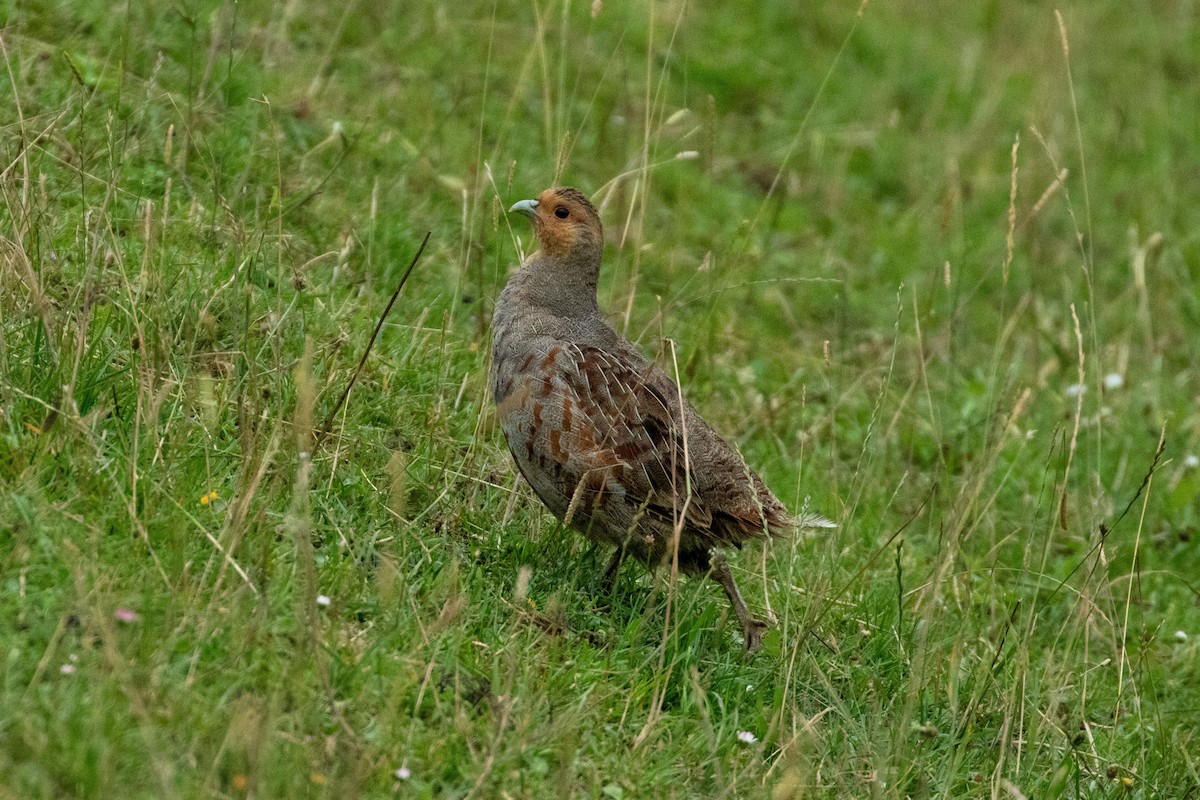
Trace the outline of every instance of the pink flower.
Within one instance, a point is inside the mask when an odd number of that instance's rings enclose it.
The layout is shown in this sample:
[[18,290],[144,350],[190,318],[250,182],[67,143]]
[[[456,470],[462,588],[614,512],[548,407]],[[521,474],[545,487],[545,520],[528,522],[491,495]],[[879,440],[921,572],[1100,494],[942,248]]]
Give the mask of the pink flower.
[[136,622],[139,618],[139,615],[133,610],[125,608],[119,608],[114,611],[114,618],[119,622],[128,624]]

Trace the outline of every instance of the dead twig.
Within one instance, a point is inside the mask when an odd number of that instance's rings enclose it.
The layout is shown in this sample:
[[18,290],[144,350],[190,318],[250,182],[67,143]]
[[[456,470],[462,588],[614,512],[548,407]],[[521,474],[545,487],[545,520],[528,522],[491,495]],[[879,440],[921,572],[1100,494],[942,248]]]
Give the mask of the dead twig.
[[372,334],[353,374],[337,401],[325,418],[314,440],[314,451],[321,445],[326,437],[331,431],[334,419],[346,401],[353,386],[356,382],[379,334],[386,318],[421,256],[432,233],[427,231],[421,244],[379,318]]

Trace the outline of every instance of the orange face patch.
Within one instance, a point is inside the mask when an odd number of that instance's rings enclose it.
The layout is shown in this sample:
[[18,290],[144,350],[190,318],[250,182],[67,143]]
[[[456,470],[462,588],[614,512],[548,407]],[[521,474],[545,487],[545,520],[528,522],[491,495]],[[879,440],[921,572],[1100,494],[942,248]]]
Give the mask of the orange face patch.
[[598,214],[588,201],[576,192],[547,189],[537,197],[537,231],[540,247],[544,254],[553,258],[565,258],[578,245],[585,241],[600,242],[602,237]]

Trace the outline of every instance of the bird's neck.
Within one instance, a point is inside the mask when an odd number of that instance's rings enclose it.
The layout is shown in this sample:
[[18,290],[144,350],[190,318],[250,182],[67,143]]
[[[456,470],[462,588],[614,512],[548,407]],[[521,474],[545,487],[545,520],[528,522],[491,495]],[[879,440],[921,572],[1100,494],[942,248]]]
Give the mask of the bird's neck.
[[600,265],[600,253],[574,253],[564,258],[550,257],[538,251],[531,256],[513,280],[531,303],[556,316],[574,319],[585,319],[600,316],[597,298],[597,288]]

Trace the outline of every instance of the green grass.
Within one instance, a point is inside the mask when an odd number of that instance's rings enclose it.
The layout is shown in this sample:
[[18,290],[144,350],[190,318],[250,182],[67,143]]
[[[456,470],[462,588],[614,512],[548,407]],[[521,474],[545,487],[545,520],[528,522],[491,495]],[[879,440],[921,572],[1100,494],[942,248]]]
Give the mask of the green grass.
[[[9,2],[3,3],[0,155],[0,798],[113,797],[1188,797],[1200,790],[1200,467],[1200,234],[1200,21],[1191,3],[1063,5],[1069,65],[1053,7],[995,2],[810,6],[602,2],[525,3]],[[837,531],[736,554],[732,563],[752,606],[779,619],[760,654],[747,658],[716,585],[625,568],[611,598],[591,591],[606,557],[554,522],[515,475],[485,393],[490,306],[529,231],[501,210],[560,181],[602,197],[609,241],[601,302],[648,353],[669,355],[672,338],[686,392],[794,509],[806,502],[840,521]],[[347,383],[380,312],[427,229],[433,236],[325,443],[311,436]]]

